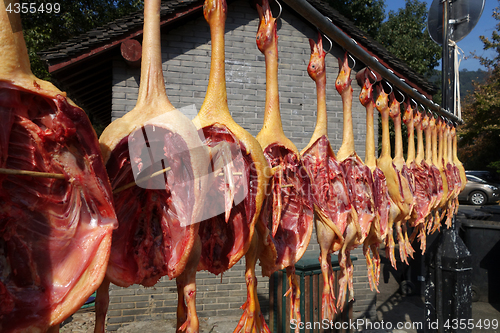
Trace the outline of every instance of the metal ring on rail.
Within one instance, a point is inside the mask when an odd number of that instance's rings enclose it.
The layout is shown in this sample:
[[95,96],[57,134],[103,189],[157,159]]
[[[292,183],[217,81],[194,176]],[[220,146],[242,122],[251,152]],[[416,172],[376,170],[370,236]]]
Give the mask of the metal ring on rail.
[[275,0],[275,1],[278,5],[280,9],[278,16],[274,19],[277,20],[281,17],[282,11],[282,7],[278,0]]

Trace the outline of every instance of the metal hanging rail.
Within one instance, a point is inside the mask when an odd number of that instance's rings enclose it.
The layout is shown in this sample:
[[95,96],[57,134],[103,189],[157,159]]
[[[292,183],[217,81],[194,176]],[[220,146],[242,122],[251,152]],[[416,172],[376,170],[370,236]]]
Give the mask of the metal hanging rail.
[[394,87],[403,92],[430,110],[460,124],[464,122],[462,120],[429,99],[415,90],[399,78],[394,73],[384,66],[375,58],[370,55],[358,45],[354,40],[347,36],[321,13],[305,0],[282,0],[311,23],[317,27],[320,31],[329,37],[346,50],[353,56],[358,59],[370,68],[382,76],[386,80],[391,83]]

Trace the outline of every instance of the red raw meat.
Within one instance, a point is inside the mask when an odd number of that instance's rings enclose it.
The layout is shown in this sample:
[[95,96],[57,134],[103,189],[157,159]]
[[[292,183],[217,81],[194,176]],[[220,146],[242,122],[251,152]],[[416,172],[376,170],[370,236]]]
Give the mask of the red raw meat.
[[198,270],[206,270],[217,275],[223,273],[234,265],[247,251],[253,231],[253,225],[248,223],[256,218],[257,209],[256,205],[256,187],[252,186],[257,180],[257,173],[252,166],[252,158],[250,154],[245,154],[246,146],[234,136],[227,127],[220,125],[214,125],[203,128],[204,144],[212,148],[221,143],[230,143],[233,164],[232,169],[233,173],[241,172],[242,176],[234,176],[234,201],[238,203],[231,208],[229,219],[225,221],[225,214],[220,214],[221,208],[225,206],[225,193],[226,183],[223,176],[218,177],[215,184],[211,186],[206,196],[211,201],[205,204],[205,216],[213,216],[200,223],[199,233],[202,245],[202,252]]
[[[0,149],[0,264],[0,332],[43,332],[57,325],[78,309],[97,288],[104,276],[109,255],[112,230],[117,226],[115,213],[112,204],[111,189],[104,166],[96,135],[85,113],[49,82],[40,80],[32,74],[21,28],[19,15],[8,14],[3,1],[0,5]],[[42,177],[3,173],[8,172],[40,172]],[[54,174],[51,178],[47,178],[47,173]]]

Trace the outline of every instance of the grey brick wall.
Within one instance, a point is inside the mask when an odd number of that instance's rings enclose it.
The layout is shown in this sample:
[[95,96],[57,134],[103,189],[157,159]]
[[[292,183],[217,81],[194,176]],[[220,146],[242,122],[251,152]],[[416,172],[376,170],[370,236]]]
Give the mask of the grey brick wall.
[[[248,5],[248,1],[239,0],[229,5],[225,36],[226,56],[226,74],[229,108],[235,121],[255,136],[262,126],[265,100],[265,59],[256,46],[255,38],[259,21],[257,12]],[[306,146],[313,132],[316,120],[316,85],[309,77],[306,71],[310,55],[309,38],[317,39],[317,31],[293,13],[284,10],[278,32],[280,107],[284,132],[300,150]],[[202,16],[178,28],[165,32],[162,38],[162,57],[167,93],[171,102],[191,118],[195,116],[204,100],[210,68],[210,29]],[[111,286],[107,330],[116,330],[125,323],[146,318],[175,318],[177,299],[175,282],[164,278],[153,288],[134,286],[126,289]],[[246,299],[246,289],[244,277],[244,259],[221,277],[204,272],[197,273],[197,308],[199,316],[216,316],[241,315],[240,307]],[[137,97],[141,69],[128,67],[122,59],[115,59],[113,63],[113,96],[112,119],[117,119],[134,108]],[[334,81],[338,72],[338,60],[329,53],[326,57],[327,75],[327,102],[329,137],[333,148],[336,152],[342,143],[342,105],[340,95],[335,91]],[[369,290],[364,257],[360,247],[351,253],[359,259],[354,264],[355,317],[375,315],[375,294]],[[360,89],[353,80],[354,96],[353,111],[356,152],[364,159],[365,145],[365,109],[357,100]],[[263,311],[267,315],[269,286],[268,279],[262,277],[257,266],[258,291]],[[319,254],[319,246],[313,233],[308,250]]]

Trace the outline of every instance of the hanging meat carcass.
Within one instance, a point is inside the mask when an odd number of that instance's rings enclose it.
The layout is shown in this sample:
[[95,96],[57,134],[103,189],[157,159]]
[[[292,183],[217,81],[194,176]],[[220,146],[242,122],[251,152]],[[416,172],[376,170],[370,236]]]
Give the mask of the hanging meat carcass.
[[[428,233],[432,233],[439,229],[441,225],[441,218],[439,212],[439,208],[444,206],[445,201],[442,200],[445,196],[445,188],[447,191],[447,187],[443,181],[442,173],[439,168],[438,155],[437,137],[438,135],[436,123],[436,118],[430,116],[429,126],[431,133],[432,164],[430,166],[430,170],[432,171],[433,179],[436,185],[437,194],[435,203],[433,208],[434,214],[427,227]],[[446,181],[446,178],[443,180]]]
[[[273,17],[267,0],[262,0],[262,7],[257,5],[260,21],[257,37],[257,45],[260,51],[265,55],[266,67],[266,102],[263,128],[256,137],[261,146],[273,172],[270,183],[271,194],[267,197],[261,215],[272,234],[277,253],[277,260],[274,269],[286,269],[289,286],[287,293],[291,298],[290,317],[300,322],[300,288],[295,273],[295,264],[302,256],[306,250],[309,243],[313,227],[313,209],[310,191],[310,181],[307,171],[303,165],[301,156],[295,145],[285,136],[282,126],[279,105],[278,80],[278,53],[277,20]],[[270,256],[264,253],[264,257],[260,259],[264,275],[269,277],[272,271],[266,272],[267,263]]]
[[396,98],[396,96],[393,92],[389,110],[389,115],[393,121],[395,134],[395,152],[393,160],[393,164],[398,174],[398,177],[400,181],[400,189],[405,201],[405,204],[409,206],[409,212],[406,218],[396,221],[396,230],[401,260],[408,264],[408,256],[413,257],[413,252],[414,252],[407,235],[407,219],[409,219],[413,213],[415,204],[414,198],[415,184],[414,175],[410,173],[410,170],[407,166],[403,156],[403,147],[401,126],[400,105],[399,101]]
[[34,76],[31,71],[19,14],[7,12],[5,6],[8,2],[0,2],[0,117],[2,121],[0,136],[0,332],[46,332],[51,326],[56,331],[59,323],[78,310],[99,285],[104,277],[110,250],[112,231],[117,225],[110,186],[95,133],[86,114],[53,85]]
[[224,33],[227,10],[226,0],[206,0],[204,6],[204,15],[210,27],[212,43],[210,76],[206,96],[200,110],[194,121],[203,137],[203,141],[207,146],[215,148],[221,146],[230,147],[222,150],[221,158],[215,158],[213,164],[217,165],[222,158],[223,176],[218,178],[207,194],[211,201],[206,207],[205,215],[211,217],[201,222],[199,232],[202,244],[201,256],[198,270],[206,270],[214,274],[221,274],[230,268],[246,254],[246,268],[247,300],[242,307],[244,312],[236,330],[240,330],[261,332],[266,330],[267,326],[261,313],[257,297],[255,267],[257,259],[261,250],[260,245],[265,243],[266,239],[258,239],[264,235],[254,231],[264,199],[270,171],[262,150],[256,139],[233,120],[228,109],[225,74]]
[[436,123],[436,127],[438,132],[439,140],[438,167],[442,176],[444,193],[441,203],[441,213],[440,220],[447,216],[445,223],[449,229],[451,225],[451,219],[453,214],[450,213],[452,209],[451,205],[455,187],[454,182],[454,175],[452,170],[448,170],[447,166],[448,158],[447,152],[448,142],[446,135],[445,136],[446,126],[445,121],[440,116]]
[[[373,189],[373,182],[370,168],[365,165],[355,151],[354,137],[353,132],[352,108],[353,92],[350,75],[351,69],[348,64],[348,57],[347,52],[342,60],[339,57],[339,73],[335,82],[336,89],[342,97],[343,111],[343,137],[342,144],[337,154],[337,159],[341,164],[349,191],[350,200],[357,214],[358,220],[353,222],[358,224],[361,232],[357,238],[350,238],[351,242],[345,241],[342,249],[339,254],[339,263],[345,261],[346,269],[341,271],[339,282],[342,288],[343,279],[346,279],[349,287],[350,297],[353,297],[353,267],[350,258],[350,252],[355,246],[364,242],[370,232],[372,223],[376,216]],[[339,305],[344,303],[344,294],[340,294],[338,301]],[[364,250],[368,250],[367,246]],[[365,252],[365,255],[370,255]]]
[[170,103],[165,91],[161,57],[160,34],[160,0],[146,0],[144,7],[144,30],[141,78],[137,103],[134,109],[121,118],[111,123],[103,132],[100,141],[108,173],[114,192],[114,201],[120,227],[114,231],[111,254],[105,281],[98,291],[96,309],[96,332],[104,332],[109,282],[125,287],[135,284],[152,287],[163,276],[167,275],[171,278],[179,278],[177,282],[179,291],[178,328],[193,332],[199,330],[195,310],[195,276],[200,250],[200,242],[198,238],[198,228],[203,212],[203,202],[206,198],[208,177],[207,173],[210,161],[208,149],[204,147],[192,122]]
[[447,216],[446,225],[451,228],[452,216],[457,213],[458,205],[458,196],[461,191],[462,186],[460,172],[458,168],[454,163],[453,152],[453,140],[451,132],[451,124],[444,122],[443,126],[444,128],[444,138],[446,141],[445,157],[444,162],[445,162],[447,178],[448,178],[452,185],[451,186],[449,182],[449,190],[451,193],[447,208]]
[[[320,258],[323,281],[322,306],[322,319],[333,320],[336,311],[334,292],[335,288],[330,255],[334,252],[342,249],[345,242],[352,245],[361,232],[357,223],[357,215],[351,204],[344,174],[341,165],[337,160],[328,140],[326,101],[326,88],[325,53],[322,46],[321,37],[317,43],[310,39],[311,53],[310,61],[307,70],[310,77],[316,82],[317,94],[317,117],[316,126],[309,144],[301,152],[304,164],[311,177],[311,188],[314,206],[317,238],[321,251]],[[347,288],[346,257],[345,255],[340,268],[344,271],[344,278],[340,286],[340,293],[345,295]]]
[[[371,290],[378,290],[380,271],[380,265],[379,246],[384,242],[389,232],[393,232],[392,228],[389,229],[389,223],[392,227],[392,223],[400,211],[389,196],[387,188],[386,179],[383,173],[376,165],[374,123],[374,116],[375,102],[373,96],[373,88],[367,68],[357,73],[358,83],[362,82],[362,87],[359,98],[361,103],[366,109],[366,135],[365,158],[365,163],[372,173],[373,183],[373,192],[376,217],[373,221],[371,225],[370,231],[363,244],[363,251],[367,261],[368,275]],[[373,256],[373,261],[368,250],[372,250]]]
[[[381,169],[385,176],[389,195],[399,209],[399,213],[392,222],[396,224],[396,227],[402,223],[402,221],[408,219],[411,212],[412,204],[405,195],[407,193],[403,190],[401,177],[396,168],[391,157],[391,149],[389,129],[389,100],[388,95],[379,84],[378,89],[379,94],[376,100],[376,109],[381,113],[382,136],[382,150],[377,162],[377,166]],[[393,267],[396,268],[396,262],[394,252],[395,245],[392,232],[387,234],[386,241],[386,254],[389,258]],[[389,221],[389,228],[392,229],[391,221]],[[406,242],[399,246],[406,246]]]
[[[424,154],[424,148],[423,133],[424,129],[428,134],[429,122],[429,118],[426,113],[423,118],[419,116],[416,123],[417,131],[417,154],[416,159],[412,162],[410,167],[415,179],[415,190],[414,194],[415,202],[415,209],[410,223],[414,230],[412,236],[410,237],[411,241],[418,235],[418,238],[421,244],[420,248],[423,254],[426,248],[426,220],[429,215],[434,204],[435,199],[432,195],[434,186],[429,180],[430,176],[431,178],[429,166],[424,157],[430,157],[430,145],[427,145],[425,150],[427,154]],[[430,137],[428,137],[425,143],[429,142]]]

